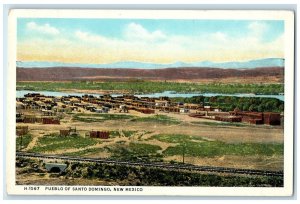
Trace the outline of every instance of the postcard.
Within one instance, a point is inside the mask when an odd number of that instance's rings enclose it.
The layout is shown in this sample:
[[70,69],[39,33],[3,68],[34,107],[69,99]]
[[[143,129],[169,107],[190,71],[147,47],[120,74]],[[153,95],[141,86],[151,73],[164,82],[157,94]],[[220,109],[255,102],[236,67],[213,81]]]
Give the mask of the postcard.
[[254,10],[115,10],[15,10],[9,12],[9,58],[6,106],[7,110],[6,161],[7,192],[11,195],[128,195],[205,196],[291,196],[293,192],[293,155],[294,45],[294,12],[285,10],[262,11]]

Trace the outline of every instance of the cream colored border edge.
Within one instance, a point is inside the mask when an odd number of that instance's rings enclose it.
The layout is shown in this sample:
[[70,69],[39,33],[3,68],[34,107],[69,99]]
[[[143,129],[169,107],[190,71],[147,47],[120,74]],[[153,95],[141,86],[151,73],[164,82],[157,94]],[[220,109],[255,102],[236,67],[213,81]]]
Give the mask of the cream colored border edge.
[[[7,127],[6,161],[7,193],[13,195],[168,195],[191,196],[291,196],[293,193],[293,167],[294,107],[294,25],[294,13],[291,11],[262,11],[250,10],[246,11],[232,10],[171,10],[57,10],[49,10],[45,9],[35,10],[29,10],[20,9],[9,11],[9,27],[8,40],[9,44],[8,55],[9,56],[7,92],[8,93],[6,102],[7,112]],[[285,113],[284,136],[284,187],[276,188],[272,187],[268,188],[252,187],[143,187],[143,192],[80,192],[60,191],[56,192],[43,190],[27,192],[23,190],[23,186],[15,185],[15,136],[15,125],[16,72],[16,42],[17,18],[27,17],[28,18],[74,18],[79,18],[123,18],[134,19],[138,18],[149,19],[217,19],[258,20],[285,20],[285,34],[284,38],[285,46]]]

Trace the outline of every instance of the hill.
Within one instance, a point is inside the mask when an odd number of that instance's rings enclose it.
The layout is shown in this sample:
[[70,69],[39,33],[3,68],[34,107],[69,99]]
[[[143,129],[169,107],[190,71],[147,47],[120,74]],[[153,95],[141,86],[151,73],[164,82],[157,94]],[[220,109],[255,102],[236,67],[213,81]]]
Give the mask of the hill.
[[284,74],[284,67],[269,67],[250,69],[230,69],[208,68],[203,67],[199,68],[190,67],[157,69],[135,69],[113,68],[108,69],[104,68],[97,68],[99,69],[91,68],[67,67],[37,68],[27,68],[17,67],[17,81],[82,81],[80,80],[107,81],[109,80],[114,81],[141,80],[162,81],[160,80],[177,81],[202,81],[239,82],[247,81],[258,82],[283,82]]

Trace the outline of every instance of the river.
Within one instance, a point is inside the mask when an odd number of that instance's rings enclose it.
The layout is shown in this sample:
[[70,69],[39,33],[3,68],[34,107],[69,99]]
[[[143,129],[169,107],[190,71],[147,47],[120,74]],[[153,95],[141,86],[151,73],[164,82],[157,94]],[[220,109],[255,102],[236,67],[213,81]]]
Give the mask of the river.
[[[216,96],[226,96],[247,97],[252,97],[271,98],[275,98],[284,101],[284,95],[265,95],[245,94],[229,94],[209,93],[177,93],[170,91],[166,91],[161,93],[141,94],[137,94],[134,96],[141,97],[159,97],[166,96],[171,98],[178,97],[182,97],[189,98],[195,96],[205,96],[209,97]],[[17,90],[16,93],[16,97],[24,97],[25,94],[30,93],[38,93],[42,94],[46,96],[55,96],[57,97],[62,96],[66,96],[70,95],[81,96],[85,94],[81,93],[69,93],[65,92],[45,91],[35,91],[21,90]],[[122,95],[120,94],[110,94],[114,97]],[[102,94],[90,94],[89,95],[99,96]]]

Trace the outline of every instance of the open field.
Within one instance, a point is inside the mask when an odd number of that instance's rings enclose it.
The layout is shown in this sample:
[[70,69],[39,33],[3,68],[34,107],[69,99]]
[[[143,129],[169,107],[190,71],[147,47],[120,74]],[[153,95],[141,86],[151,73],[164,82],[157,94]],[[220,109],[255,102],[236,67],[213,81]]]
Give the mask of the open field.
[[163,142],[172,143],[178,144],[174,147],[169,147],[165,152],[166,155],[180,155],[184,151],[187,156],[213,157],[217,156],[228,155],[235,155],[242,156],[257,155],[266,156],[279,155],[283,155],[283,144],[270,144],[248,143],[230,144],[218,141],[212,141],[206,140],[202,138],[183,135],[179,135],[173,134],[175,135],[156,135],[151,138],[156,139]]
[[[185,156],[185,162],[198,165],[208,165],[241,168],[265,169],[270,170],[283,170],[283,128],[274,126],[258,126],[246,124],[241,124],[237,126],[227,123],[197,118],[192,118],[185,114],[171,113],[162,113],[151,116],[133,111],[129,113],[117,114],[112,111],[107,114],[85,113],[73,114],[65,114],[60,125],[51,125],[35,124],[28,124],[31,138],[25,151],[34,152],[98,158],[112,158],[120,160],[128,160],[132,161],[137,160],[149,161],[182,162],[182,155],[184,150]],[[90,138],[84,134],[91,130],[98,130],[109,131],[111,135],[109,139],[102,139]],[[63,137],[59,136],[59,130],[68,128],[69,127],[76,127],[77,131],[80,135],[76,137]],[[78,115],[85,119],[78,119]]]
[[180,124],[180,120],[179,122],[178,120],[168,116],[164,115],[153,115],[155,116],[145,117],[138,117],[131,120],[131,121],[138,122],[143,122],[147,123],[152,122],[166,125],[170,125],[174,124],[172,125]]
[[129,119],[134,118],[134,117],[130,115],[112,114],[103,114],[99,115],[91,114],[77,114],[73,116],[72,120],[76,121],[87,122],[85,123],[96,122],[100,122],[108,120],[114,120]]
[[87,147],[101,143],[101,141],[90,138],[76,137],[71,137],[73,136],[67,137],[61,137],[60,138],[58,134],[54,134],[50,135],[46,135],[38,139],[37,144],[29,151],[38,152],[54,152],[57,150],[63,150],[72,148],[77,149]]

